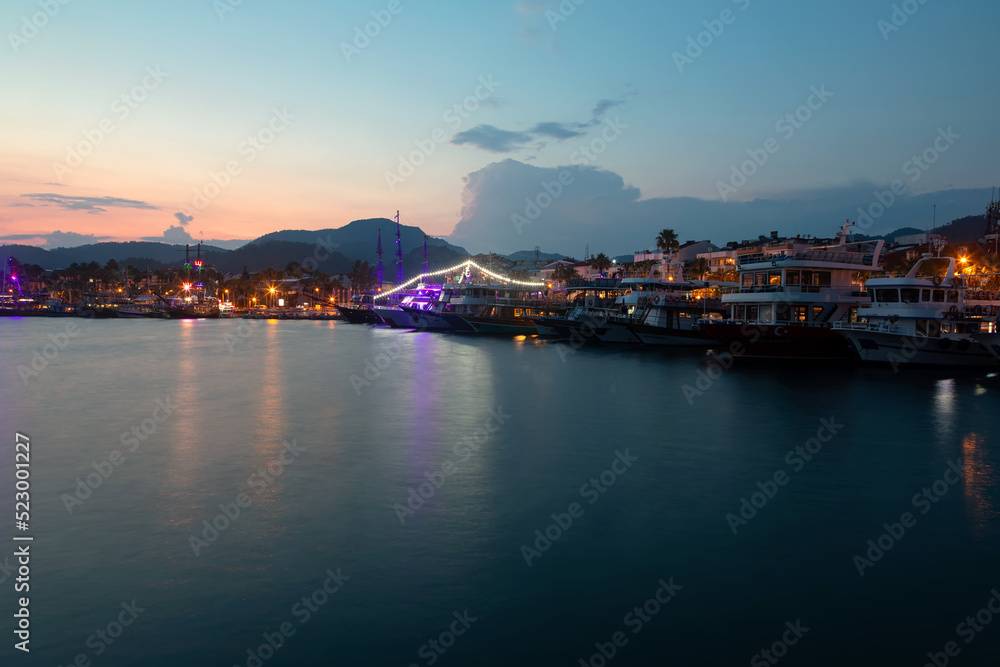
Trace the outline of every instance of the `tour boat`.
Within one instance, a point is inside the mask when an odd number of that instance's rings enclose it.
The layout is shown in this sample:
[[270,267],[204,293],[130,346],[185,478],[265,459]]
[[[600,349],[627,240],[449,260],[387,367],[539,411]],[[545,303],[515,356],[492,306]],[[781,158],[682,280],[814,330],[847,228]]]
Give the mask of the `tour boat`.
[[[996,352],[991,346],[996,343],[981,336],[996,333],[996,319],[1000,309],[1000,293],[978,289],[957,272],[958,260],[950,257],[926,257],[919,260],[904,277],[870,278],[867,283],[872,302],[857,312],[864,322],[834,324],[833,331],[851,343],[862,361],[890,365],[895,368],[904,364],[946,366],[984,366],[997,364]],[[926,263],[948,261],[944,275],[922,276],[918,275]]]
[[846,340],[831,329],[839,322],[851,322],[857,320],[857,310],[871,302],[858,277],[879,271],[883,240],[847,243],[848,222],[838,234],[839,242],[832,245],[774,251],[764,251],[737,257],[740,286],[723,290],[722,301],[730,310],[727,319],[702,322],[702,330],[738,356],[807,359],[852,359],[854,353]]

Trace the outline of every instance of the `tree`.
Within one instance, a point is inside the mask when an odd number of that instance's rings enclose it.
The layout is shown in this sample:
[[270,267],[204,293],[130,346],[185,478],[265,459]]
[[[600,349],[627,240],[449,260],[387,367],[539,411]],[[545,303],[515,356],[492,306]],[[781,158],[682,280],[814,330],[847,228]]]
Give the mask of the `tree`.
[[658,235],[656,239],[656,248],[662,250],[668,254],[679,247],[679,242],[676,233],[671,229],[663,229]]
[[592,268],[596,269],[603,278],[605,273],[613,264],[611,259],[602,252],[591,259],[590,263]]
[[351,289],[355,292],[366,292],[372,290],[375,285],[375,277],[373,274],[373,268],[366,259],[363,263],[359,258],[355,263],[351,271],[348,275],[351,285]]
[[574,267],[570,266],[561,265],[555,269],[552,274],[552,279],[558,281],[563,282],[574,279],[579,279],[580,275]]
[[705,275],[709,272],[709,264],[706,258],[700,257],[688,262],[685,268],[685,272],[689,278],[693,278],[703,280]]

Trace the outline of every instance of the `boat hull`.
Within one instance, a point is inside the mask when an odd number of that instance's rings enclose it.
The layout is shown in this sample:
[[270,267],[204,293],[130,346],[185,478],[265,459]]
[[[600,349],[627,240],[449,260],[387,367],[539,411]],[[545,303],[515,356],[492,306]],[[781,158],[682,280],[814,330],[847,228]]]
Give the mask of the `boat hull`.
[[374,309],[380,318],[392,328],[416,328],[416,324],[411,316],[403,310],[398,308],[382,307]]
[[418,330],[449,332],[454,330],[444,314],[431,312],[405,306],[400,307],[408,314],[414,322]]
[[347,322],[353,324],[383,324],[384,322],[375,311],[367,308],[352,308],[338,305],[336,308]]
[[991,349],[971,338],[932,338],[904,335],[899,333],[863,330],[840,329],[835,331],[851,343],[857,350],[857,355],[863,362],[880,365],[890,365],[894,368],[904,365],[923,366],[971,367],[993,366],[997,364],[997,357]]
[[712,323],[700,323],[701,331],[731,350],[740,349],[740,356],[763,358],[846,360],[856,359],[856,354],[847,340],[827,327],[786,325],[765,325],[746,323]]

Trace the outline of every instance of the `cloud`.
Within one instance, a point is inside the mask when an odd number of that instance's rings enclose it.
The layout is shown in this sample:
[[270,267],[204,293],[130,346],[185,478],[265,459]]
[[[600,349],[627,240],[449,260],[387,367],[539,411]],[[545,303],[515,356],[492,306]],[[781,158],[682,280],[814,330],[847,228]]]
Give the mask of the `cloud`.
[[567,124],[555,122],[542,122],[535,125],[528,133],[545,136],[557,139],[566,139],[581,136],[585,133],[571,128]]
[[3,236],[3,241],[30,240],[41,243],[37,246],[49,249],[62,247],[67,248],[96,243],[111,238],[107,236],[97,236],[93,234],[81,234],[73,232],[64,232],[57,230],[50,233],[26,234],[18,234]]
[[[619,174],[593,167],[572,166],[543,168],[508,159],[491,164],[466,176],[461,219],[447,240],[474,252],[490,250],[505,253],[540,246],[543,251],[581,256],[588,243],[592,252],[619,255],[653,247],[658,230],[674,228],[681,240],[711,240],[717,244],[754,239],[775,230],[784,235],[809,234],[831,238],[846,219],[858,220],[858,208],[871,206],[874,191],[886,189],[886,184],[858,183],[845,186],[789,192],[744,202],[711,200],[682,197],[642,199],[639,189],[625,183]],[[939,222],[979,213],[990,191],[969,189],[945,191],[902,197],[868,228],[856,230],[865,234],[883,234],[905,226],[922,227],[931,204],[937,203]]]
[[594,119],[599,119],[608,110],[614,107],[624,104],[625,100],[623,99],[614,100],[606,99],[602,99],[596,104],[591,113]]
[[452,138],[451,143],[457,145],[469,144],[488,151],[500,153],[513,151],[519,149],[532,140],[531,134],[520,132],[514,132],[503,130],[491,125],[482,124],[459,133]]
[[172,244],[185,244],[198,242],[186,231],[183,226],[177,225],[170,225],[160,236],[146,237],[142,237],[142,241],[150,241],[167,243]]
[[173,213],[174,215],[182,226],[184,226],[191,222],[194,218],[191,216],[187,215],[182,212]]
[[[456,145],[470,145],[494,153],[510,153],[521,149],[544,138],[554,139],[560,141],[583,136],[587,133],[588,129],[601,123],[603,114],[612,108],[624,104],[627,96],[636,94],[631,91],[617,100],[605,99],[599,100],[592,109],[591,118],[583,122],[541,121],[526,131],[513,131],[501,129],[491,125],[480,125],[456,134],[450,142]],[[545,142],[533,145],[536,150],[545,149]]]
[[140,209],[159,210],[159,207],[141,201],[112,197],[81,197],[67,196],[50,193],[32,193],[30,194],[22,194],[21,197],[41,202],[43,206],[52,205],[71,211],[83,211],[89,214],[98,214],[106,212],[106,207],[129,208]]

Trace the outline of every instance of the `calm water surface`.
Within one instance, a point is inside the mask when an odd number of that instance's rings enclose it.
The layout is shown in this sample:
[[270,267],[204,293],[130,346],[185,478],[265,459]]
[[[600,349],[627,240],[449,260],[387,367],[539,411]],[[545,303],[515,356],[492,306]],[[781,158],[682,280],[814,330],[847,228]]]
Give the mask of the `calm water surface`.
[[[275,665],[759,665],[923,665],[953,641],[953,665],[1000,665],[1000,616],[983,610],[1000,584],[1000,379],[979,373],[739,363],[720,375],[701,353],[570,348],[544,342],[479,339],[375,329],[330,322],[0,320],[0,402],[4,435],[0,512],[11,527],[14,432],[31,436],[31,655],[12,650],[13,576],[2,569],[3,664],[69,665],[81,654],[94,665]],[[19,374],[69,322],[81,329],[35,377]],[[7,536],[0,563],[9,567],[14,547]],[[277,651],[265,645],[285,628]]]

